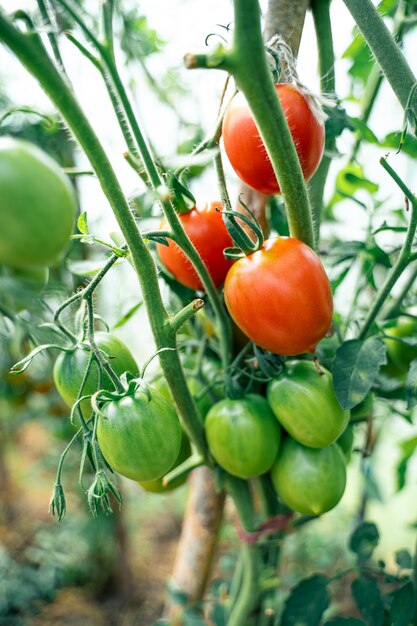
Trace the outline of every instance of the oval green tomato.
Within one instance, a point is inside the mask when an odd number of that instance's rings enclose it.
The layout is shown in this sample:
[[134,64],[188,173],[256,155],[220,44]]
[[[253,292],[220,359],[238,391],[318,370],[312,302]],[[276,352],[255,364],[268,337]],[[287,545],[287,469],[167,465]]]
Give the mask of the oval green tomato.
[[[71,407],[75,403],[88,363],[90,354],[89,345],[86,343],[72,352],[61,352],[55,362],[53,372],[54,383],[59,393],[67,405]],[[126,372],[130,372],[134,376],[138,375],[138,367],[128,348],[116,336],[98,331],[95,335],[96,346],[106,354],[115,373],[119,376]],[[93,362],[81,395],[94,394],[99,388],[99,374],[97,364]],[[111,391],[115,389],[107,374],[103,373],[102,382],[102,388]],[[90,399],[81,402],[84,417],[88,417],[91,410]]]
[[349,463],[351,459],[354,440],[354,426],[349,424],[342,434],[336,441],[336,443],[340,448],[346,460],[346,463]]
[[[387,349],[388,363],[386,367],[388,374],[392,373],[395,376],[400,376],[407,373],[411,362],[417,358],[417,346],[413,346],[397,340],[407,338],[417,339],[417,320],[403,316],[399,318],[396,326],[389,328],[385,331],[388,336],[393,337],[393,339],[384,339]],[[391,370],[388,369],[391,364]]]
[[139,482],[157,480],[170,470],[178,457],[181,444],[182,433],[180,424],[177,416],[171,405],[155,390],[149,387],[150,396],[142,389],[137,390],[134,396],[128,396],[103,403],[97,426],[97,439],[102,452],[107,462],[113,470],[126,477]]
[[[142,482],[139,483],[146,491],[160,494],[172,491],[184,484],[187,479],[188,475],[186,474],[175,479],[166,486],[163,485],[163,477],[157,479],[152,481]],[[191,456],[191,448],[189,440],[183,431],[182,432],[181,447],[177,458],[172,467],[169,471],[173,470]]]
[[73,231],[77,207],[74,192],[69,180],[56,163],[44,152],[32,144],[4,136],[0,141],[0,263],[17,268],[29,268],[34,266],[51,265],[60,259],[68,243]]
[[270,469],[278,453],[281,435],[279,426],[265,398],[255,394],[250,394],[240,399],[225,399],[213,405],[206,416],[205,425],[205,430],[210,451],[218,464],[232,474],[245,479],[261,475]]
[[295,511],[307,515],[319,515],[328,511],[337,505],[344,493],[346,482],[346,464],[342,453],[338,445],[333,444],[320,449],[309,448],[301,445],[289,437],[284,441],[278,458],[271,471],[272,481],[279,496],[285,504]]
[[284,428],[295,440],[304,445],[316,448],[322,448],[334,442],[344,430],[349,420],[349,411],[343,411],[338,402],[333,387],[331,373],[323,368],[321,376],[312,361],[297,361],[291,363],[280,375],[268,385],[267,395],[268,401],[276,417]]

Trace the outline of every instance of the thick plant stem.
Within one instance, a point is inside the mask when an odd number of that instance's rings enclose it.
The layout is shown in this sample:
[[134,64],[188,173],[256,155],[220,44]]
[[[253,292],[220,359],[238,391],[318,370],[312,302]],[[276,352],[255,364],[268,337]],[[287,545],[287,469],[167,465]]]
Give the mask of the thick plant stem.
[[400,276],[409,264],[411,260],[411,249],[414,239],[417,227],[417,198],[414,196],[395,172],[388,164],[383,157],[380,161],[384,168],[391,176],[404,193],[411,205],[411,214],[406,237],[396,262],[392,268],[378,293],[361,329],[359,336],[360,339],[365,339],[374,321],[378,315],[383,305]]
[[[170,586],[175,597],[175,591],[186,594],[189,603],[199,602],[203,596],[210,573],[217,541],[218,533],[221,523],[225,497],[224,492],[216,491],[213,474],[207,467],[201,467],[193,471],[190,483],[190,493],[185,513],[183,527],[176,554]],[[180,624],[182,620],[181,613],[182,606],[176,603],[171,597],[164,612],[172,624]]]
[[161,366],[173,392],[173,396],[184,422],[185,428],[201,454],[205,456],[206,448],[203,430],[196,405],[188,389],[177,351],[175,333],[170,327],[168,315],[163,304],[158,284],[156,268],[152,258],[141,236],[129,206],[105,152],[80,106],[65,82],[44,51],[37,43],[37,36],[31,33],[23,34],[12,25],[0,10],[0,38],[12,51],[31,74],[38,79],[42,87],[60,112],[89,159],[97,175],[103,190],[110,204],[131,252],[132,258],[141,286],[157,348],[173,348],[160,353]]
[[268,42],[274,35],[279,34],[285,39],[290,46],[293,54],[296,58],[299,49],[305,17],[309,4],[309,0],[269,0],[267,10],[265,16],[264,36],[264,41]]
[[[321,93],[331,97],[335,95],[334,51],[333,46],[332,30],[330,18],[330,0],[312,0],[312,9],[317,40],[319,59],[319,63],[321,82]],[[331,158],[329,155],[335,151],[336,143],[335,137],[326,133],[325,153],[317,171],[313,177],[309,185],[309,192],[312,210],[312,216],[314,231],[315,242],[317,246],[319,242],[324,189],[331,162]]]
[[[244,94],[251,110],[271,161],[273,168],[278,180],[287,212],[289,226],[291,235],[314,247],[314,240],[310,206],[302,171],[288,125],[277,95],[266,59],[260,24],[260,10],[258,0],[234,0],[235,22],[233,46],[228,55],[229,69],[233,73],[238,87]],[[256,29],[255,24],[260,25]]]
[[371,0],[343,0],[362,33],[383,72],[390,84],[404,110],[408,107],[412,112],[415,120],[417,118],[417,90],[412,91],[416,84],[416,79],[403,54]]

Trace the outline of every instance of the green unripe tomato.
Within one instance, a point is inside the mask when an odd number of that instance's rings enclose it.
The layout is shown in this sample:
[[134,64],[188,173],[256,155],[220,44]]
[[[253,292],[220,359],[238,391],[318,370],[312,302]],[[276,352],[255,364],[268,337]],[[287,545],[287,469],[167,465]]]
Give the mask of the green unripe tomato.
[[48,267],[37,267],[22,269],[3,266],[0,269],[0,292],[4,304],[14,312],[19,312],[31,306],[36,299],[41,295],[48,282],[49,276],[49,271]]
[[337,505],[344,493],[346,482],[346,464],[343,454],[338,445],[333,444],[320,449],[309,448],[301,445],[289,437],[284,441],[278,458],[271,471],[272,481],[279,496],[285,504],[295,511],[307,515],[319,515],[328,511]]
[[[412,346],[395,339],[384,339],[387,349],[388,363],[385,367],[388,374],[395,376],[400,376],[407,373],[411,362],[417,358],[417,346]],[[406,317],[400,317],[396,326],[386,329],[386,334],[399,339],[404,338],[417,338],[417,320]]]
[[206,416],[205,425],[206,436],[210,451],[219,465],[235,476],[246,479],[266,473],[271,467],[278,453],[281,436],[280,428],[265,398],[255,394],[248,394],[242,399],[225,399],[213,405]]
[[4,136],[0,141],[0,263],[17,268],[28,268],[54,264],[61,258],[73,231],[77,208],[74,191],[68,178],[48,155],[32,144]]
[[309,361],[297,361],[291,363],[278,378],[269,383],[267,391],[267,398],[273,412],[283,427],[295,440],[304,445],[316,448],[322,448],[334,442],[344,430],[349,420],[349,411],[343,411],[338,402],[333,388],[332,377],[330,373],[322,367],[322,375],[319,374],[314,364]]
[[170,470],[178,457],[181,444],[182,433],[180,424],[177,416],[171,405],[153,389],[149,386],[150,398],[144,389],[140,388],[133,395],[114,400],[103,402],[97,425],[97,439],[101,450],[106,460],[112,469],[125,477],[139,482],[157,480]]
[[[183,475],[175,479],[166,486],[163,485],[163,477],[157,479],[152,481],[144,482],[139,483],[146,491],[159,494],[170,492],[184,484],[187,479],[187,475]],[[191,447],[188,439],[184,432],[182,432],[181,447],[177,458],[173,465],[169,471],[173,470],[185,461],[191,454]]]
[[[70,352],[61,352],[55,362],[53,372],[54,383],[60,395],[68,406],[72,407],[76,400],[88,364],[90,353],[88,342]],[[113,369],[118,376],[128,371],[135,376],[139,374],[136,362],[125,344],[116,337],[110,334],[98,331],[95,335],[96,346],[106,354]],[[97,363],[93,363],[83,389],[82,395],[93,394],[99,390],[99,375]],[[102,388],[110,391],[114,390],[114,386],[107,374],[103,372],[102,381]],[[88,417],[91,410],[90,400],[86,399],[81,404],[84,417]]]
[[348,425],[344,432],[342,434],[336,441],[336,443],[340,448],[346,460],[346,463],[349,463],[351,459],[354,440],[354,429],[353,425]]

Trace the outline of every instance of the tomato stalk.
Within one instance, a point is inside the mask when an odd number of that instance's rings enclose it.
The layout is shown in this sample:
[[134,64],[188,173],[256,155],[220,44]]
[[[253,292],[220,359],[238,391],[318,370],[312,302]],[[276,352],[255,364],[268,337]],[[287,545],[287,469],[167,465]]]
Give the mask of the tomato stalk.
[[[319,58],[319,64],[321,87],[321,93],[326,96],[335,97],[335,89],[334,54],[331,21],[330,20],[330,4],[331,0],[312,0],[312,10],[316,34]],[[323,206],[323,199],[324,189],[331,162],[331,158],[330,154],[334,152],[336,148],[336,142],[335,137],[326,133],[325,148],[325,153],[318,168],[309,185],[309,191],[312,210],[312,214],[315,242],[318,246],[320,235],[321,214]]]
[[371,0],[343,0],[373,53],[382,71],[386,77],[406,113],[412,113],[412,122],[415,130],[415,123],[417,119],[417,100],[416,79],[400,48],[389,31]]
[[361,329],[359,336],[360,339],[365,339],[373,323],[395,284],[408,265],[416,259],[417,255],[411,253],[413,243],[417,227],[417,198],[410,190],[387,162],[385,158],[381,158],[380,163],[400,188],[411,205],[411,214],[406,236],[402,247],[396,262],[392,268],[378,293]]
[[234,0],[235,23],[233,44],[230,50],[219,48],[211,56],[203,55],[185,55],[185,65],[190,69],[201,67],[227,70],[233,75],[239,88],[245,96],[253,115],[279,183],[287,212],[289,227],[292,236],[303,241],[314,249],[314,238],[310,205],[301,167],[282,107],[277,97],[270,70],[267,63],[260,25],[261,16],[258,0]]

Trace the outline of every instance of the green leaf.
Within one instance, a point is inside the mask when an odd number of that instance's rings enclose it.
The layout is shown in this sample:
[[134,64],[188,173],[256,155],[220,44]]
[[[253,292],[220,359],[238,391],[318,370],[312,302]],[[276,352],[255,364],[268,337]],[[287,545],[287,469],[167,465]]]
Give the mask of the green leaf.
[[369,392],[377,376],[381,365],[386,364],[386,347],[384,343],[379,337],[373,336],[364,341],[358,340],[350,340],[345,342],[337,349],[335,357],[332,363],[333,384],[338,401],[343,409],[351,409],[362,401]]
[[380,591],[377,583],[375,579],[368,577],[362,576],[353,581],[351,588],[353,597],[361,614],[369,626],[383,626],[385,618],[385,614],[384,607]]
[[353,129],[357,131],[359,136],[361,140],[367,141],[368,143],[379,144],[378,139],[371,129],[367,126],[365,122],[359,118],[350,117],[349,120],[351,125]]
[[400,443],[400,447],[402,454],[399,462],[396,468],[397,483],[397,487],[398,491],[402,490],[405,487],[408,464],[414,453],[417,447],[417,437],[413,437]]
[[335,193],[330,202],[330,207],[332,207],[343,199],[348,198],[352,199],[356,192],[360,190],[366,190],[372,195],[378,191],[379,186],[365,177],[361,166],[353,164],[349,164],[338,173],[336,178]]
[[350,538],[349,545],[350,550],[356,554],[361,560],[368,559],[372,556],[374,550],[378,544],[380,535],[377,527],[374,523],[368,522],[362,522],[354,531]]
[[135,305],[128,310],[128,312],[124,314],[114,326],[113,328],[116,329],[122,327],[125,323],[131,319],[136,312],[140,309],[143,304],[143,301],[141,301]]
[[[401,152],[416,159],[417,155],[417,138],[410,134],[406,134],[403,143],[401,147]],[[394,149],[398,150],[400,146],[402,136],[402,132],[395,132],[387,134],[380,143],[381,147]]]
[[396,562],[402,570],[403,569],[411,569],[413,566],[413,558],[411,554],[408,550],[404,549],[400,549],[402,550],[397,550],[395,553],[395,558]]
[[84,212],[78,217],[77,224],[78,229],[82,234],[87,235],[88,233],[87,215],[86,212]]
[[372,54],[362,35],[358,33],[343,54],[343,58],[347,58],[352,59],[352,63],[348,71],[351,76],[365,84],[374,65]]
[[364,622],[360,619],[356,619],[356,617],[337,617],[334,619],[332,619],[324,624],[324,626],[366,626],[365,622]]
[[310,577],[303,580],[294,588],[286,602],[281,622],[281,626],[319,626],[323,614],[329,605],[330,601],[327,586],[329,579],[325,576],[321,574],[315,574]]
[[406,394],[407,408],[410,409],[414,408],[417,404],[417,358],[411,362],[407,376],[405,390]]
[[415,599],[414,588],[412,582],[408,582],[393,594],[393,600],[389,611],[392,621],[392,626],[409,626],[409,625],[413,618],[415,609]]

